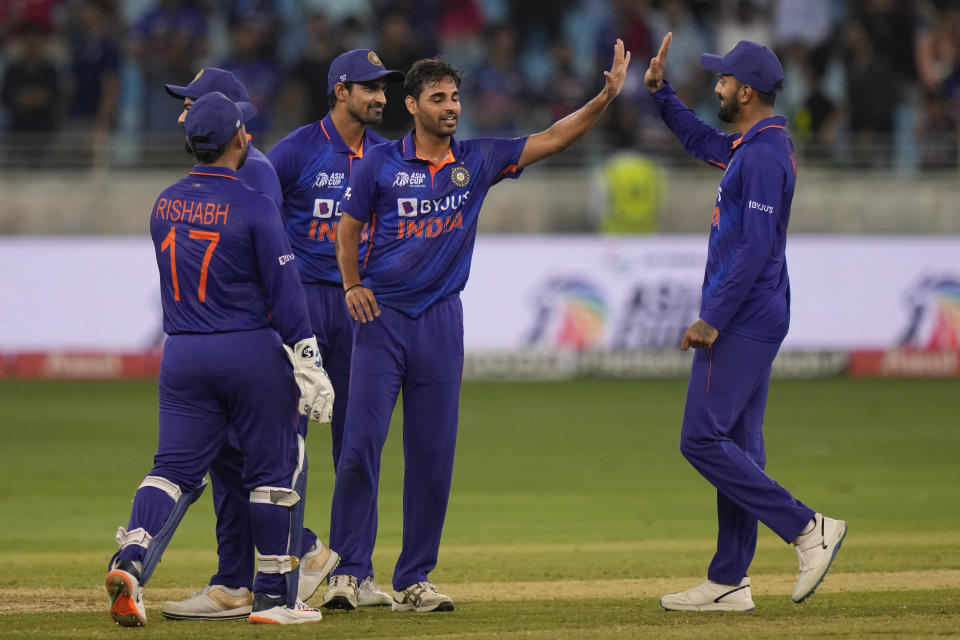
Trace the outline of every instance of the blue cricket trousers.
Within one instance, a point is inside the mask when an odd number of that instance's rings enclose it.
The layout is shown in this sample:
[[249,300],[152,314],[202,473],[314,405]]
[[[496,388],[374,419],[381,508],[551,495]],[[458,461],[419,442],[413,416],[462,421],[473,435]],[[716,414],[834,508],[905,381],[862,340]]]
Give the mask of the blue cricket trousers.
[[[169,337],[164,346],[159,383],[159,439],[153,467],[148,475],[162,477],[181,487],[185,494],[199,485],[233,430],[241,457],[240,472],[242,492],[247,496],[254,487],[267,486],[292,488],[293,477],[298,468],[297,389],[292,370],[277,333],[271,328],[250,331],[207,334],[178,334]],[[265,555],[287,554],[290,523],[289,508],[270,504],[251,504],[248,497],[245,502],[255,546]],[[154,536],[172,513],[174,502],[163,490],[145,486],[136,492],[128,529],[143,528]],[[286,589],[281,574],[258,574],[254,588],[259,593],[285,594]],[[120,557],[141,560],[144,548],[133,545],[120,551]]]
[[373,574],[372,557],[377,531],[377,501],[381,455],[398,395],[403,392],[403,437],[404,465],[402,550],[394,571],[392,583],[396,591],[426,579],[436,564],[452,478],[463,361],[462,305],[458,296],[435,303],[415,320],[389,307],[381,306],[381,316],[370,323],[357,323],[350,379],[350,389],[343,443],[336,479],[331,514],[331,547],[339,552],[343,561],[334,573],[354,576],[360,580]]
[[814,515],[814,511],[797,500],[764,472],[766,462],[762,426],[773,360],[781,344],[754,340],[727,332],[721,333],[710,350],[696,349],[690,375],[681,435],[681,453],[717,490],[718,535],[717,550],[708,570],[708,579],[725,584],[737,584],[746,576],[756,548],[758,520],[765,524],[787,542],[791,542]]
[[[210,580],[210,584],[251,588],[254,570],[254,547],[248,513],[248,494],[243,490],[241,481],[242,453],[232,432],[210,467],[214,507],[217,518],[216,530],[219,556],[218,571]],[[341,287],[325,284],[303,283],[313,331],[317,339],[324,366],[334,387],[335,399],[331,428],[332,438],[332,454],[335,471],[341,447],[348,393],[350,361],[353,336],[353,323],[345,304]],[[316,542],[317,537],[313,531],[304,526],[301,547],[303,554]],[[300,416],[298,425],[301,435],[306,439],[308,424],[308,416]]]

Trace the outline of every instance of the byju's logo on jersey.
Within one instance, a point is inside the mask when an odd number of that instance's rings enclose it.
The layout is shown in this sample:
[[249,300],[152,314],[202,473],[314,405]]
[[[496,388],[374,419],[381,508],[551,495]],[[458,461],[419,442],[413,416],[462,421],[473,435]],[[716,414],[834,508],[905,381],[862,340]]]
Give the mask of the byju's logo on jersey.
[[414,217],[417,215],[419,207],[419,200],[416,198],[399,198],[397,201],[398,215],[401,217]]
[[314,186],[319,188],[328,187],[334,188],[340,186],[345,179],[345,173],[341,172],[336,172],[328,174],[324,172],[319,172],[315,181]]
[[334,215],[340,216],[339,207],[339,203],[335,204],[332,199],[315,199],[313,213],[313,217],[318,218],[330,218]]
[[395,187],[399,187],[410,186],[421,187],[425,186],[426,174],[421,172],[414,172],[410,173],[404,172],[397,172],[395,175],[395,180],[392,186]]

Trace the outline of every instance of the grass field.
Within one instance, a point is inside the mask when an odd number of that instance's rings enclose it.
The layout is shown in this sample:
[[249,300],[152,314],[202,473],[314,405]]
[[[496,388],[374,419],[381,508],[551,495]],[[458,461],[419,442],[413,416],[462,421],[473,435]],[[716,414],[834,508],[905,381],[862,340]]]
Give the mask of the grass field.
[[[320,625],[263,629],[240,623],[169,622],[158,614],[162,600],[183,597],[205,584],[216,565],[212,507],[209,492],[191,509],[145,592],[149,625],[140,631],[118,628],[109,620],[102,581],[117,525],[126,524],[133,490],[149,468],[156,441],[155,383],[0,383],[0,637],[110,638],[133,634],[146,638],[326,637],[335,638],[792,638],[807,637],[960,638],[960,385],[955,381],[774,380],[765,428],[769,473],[812,507],[848,521],[851,530],[833,569],[813,599],[799,606],[788,600],[796,569],[796,553],[763,527],[751,572],[756,611],[748,614],[675,614],[658,608],[658,595],[691,586],[703,580],[715,537],[714,492],[678,454],[678,436],[685,380],[587,380],[565,383],[469,383],[464,387],[454,484],[439,565],[430,578],[457,602],[451,614],[395,614],[384,610],[326,614]],[[384,454],[380,506],[380,534],[374,560],[379,582],[388,586],[401,535],[400,424],[396,421]],[[308,443],[312,463],[307,523],[325,538],[332,480],[328,431],[315,427]]]

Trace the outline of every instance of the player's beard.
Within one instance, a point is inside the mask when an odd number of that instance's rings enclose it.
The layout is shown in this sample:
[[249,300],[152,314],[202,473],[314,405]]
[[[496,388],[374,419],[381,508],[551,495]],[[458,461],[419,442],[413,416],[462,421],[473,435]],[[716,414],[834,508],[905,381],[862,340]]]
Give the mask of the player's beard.
[[[369,103],[359,108],[355,108],[348,103],[348,112],[352,118],[364,126],[374,126],[382,123],[382,110],[385,105],[375,105]],[[380,111],[376,114],[375,110],[376,106],[379,106]]]
[[720,120],[727,123],[733,123],[740,109],[740,103],[733,98],[725,99],[725,102],[721,96],[721,105],[718,114]]

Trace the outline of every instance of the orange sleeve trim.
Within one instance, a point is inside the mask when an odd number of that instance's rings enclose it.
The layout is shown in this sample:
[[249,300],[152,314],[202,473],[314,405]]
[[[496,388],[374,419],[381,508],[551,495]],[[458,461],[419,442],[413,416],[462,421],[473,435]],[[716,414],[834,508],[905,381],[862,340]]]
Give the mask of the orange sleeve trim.
[[708,163],[723,169],[726,169],[726,164],[710,159],[706,159]]
[[236,177],[223,174],[212,173],[200,172],[190,172],[190,175],[200,175],[217,177],[233,179],[238,181],[238,178]]
[[509,172],[516,173],[518,169],[517,165],[513,164],[508,166],[501,171],[497,176],[498,179]]

